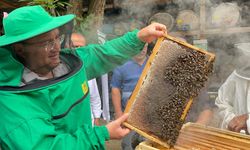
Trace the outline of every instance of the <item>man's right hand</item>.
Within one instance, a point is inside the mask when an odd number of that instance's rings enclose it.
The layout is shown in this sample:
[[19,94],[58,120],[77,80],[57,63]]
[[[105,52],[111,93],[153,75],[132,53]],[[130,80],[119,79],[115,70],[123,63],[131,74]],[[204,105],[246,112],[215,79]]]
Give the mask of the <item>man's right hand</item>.
[[236,116],[229,122],[228,127],[228,128],[230,131],[239,132],[242,130],[248,131],[247,130],[247,125],[246,121],[248,120],[248,114],[242,114],[244,115]]
[[110,139],[120,139],[126,135],[130,132],[130,129],[126,128],[122,126],[122,123],[127,120],[128,116],[128,114],[125,114],[123,115],[119,118],[114,121],[111,122],[106,125],[106,126],[108,130],[110,135]]

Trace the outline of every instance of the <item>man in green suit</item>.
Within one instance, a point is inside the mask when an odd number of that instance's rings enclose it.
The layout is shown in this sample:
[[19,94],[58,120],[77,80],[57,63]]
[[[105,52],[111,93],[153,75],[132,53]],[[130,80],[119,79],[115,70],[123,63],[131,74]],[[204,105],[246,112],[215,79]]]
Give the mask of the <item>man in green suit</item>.
[[52,17],[40,6],[24,6],[13,11],[3,19],[4,36],[0,36],[0,122],[0,143],[2,149],[16,149],[20,150],[37,149],[56,149],[60,150],[81,149],[105,149],[105,141],[111,139],[119,139],[129,133],[129,129],[120,126],[127,119],[128,113],[104,126],[98,126],[92,128],[88,85],[87,81],[110,71],[115,67],[122,64],[135,55],[138,54],[146,42],[149,43],[161,36],[166,32],[166,28],[163,24],[154,23],[140,30],[136,30],[128,33],[121,37],[108,42],[102,45],[92,45],[78,48],[73,52],[69,49],[61,49],[60,42],[63,40],[58,28],[71,21],[75,15],[68,15],[57,17]]

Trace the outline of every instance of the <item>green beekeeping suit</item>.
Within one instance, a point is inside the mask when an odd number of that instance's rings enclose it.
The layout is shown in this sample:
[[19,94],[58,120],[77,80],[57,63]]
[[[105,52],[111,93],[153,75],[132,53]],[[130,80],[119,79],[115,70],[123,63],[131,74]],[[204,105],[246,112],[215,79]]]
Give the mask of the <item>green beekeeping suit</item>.
[[[24,67],[16,58],[11,49],[10,43],[0,39],[0,128],[0,144],[2,149],[13,149],[22,150],[37,149],[46,150],[50,149],[63,150],[71,150],[105,149],[105,141],[109,139],[109,134],[106,126],[98,126],[92,127],[91,122],[89,91],[87,81],[110,71],[115,67],[123,63],[140,52],[144,45],[137,37],[138,30],[125,34],[124,36],[105,43],[104,45],[91,45],[77,49],[73,55],[68,49],[61,50],[60,59],[66,63],[71,68],[70,72],[63,76],[51,79],[38,81],[33,83],[21,86],[22,78]],[[30,7],[41,7],[39,6],[27,6]]]

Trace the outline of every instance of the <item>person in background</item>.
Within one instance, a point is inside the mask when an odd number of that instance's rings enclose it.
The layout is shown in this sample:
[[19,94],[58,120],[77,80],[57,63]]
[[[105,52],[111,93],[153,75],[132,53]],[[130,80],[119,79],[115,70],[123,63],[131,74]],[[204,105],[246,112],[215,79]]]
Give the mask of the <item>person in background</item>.
[[[90,96],[91,112],[92,121],[93,125],[100,125],[100,118],[102,113],[101,104],[101,100],[97,84],[95,77],[94,79],[89,80],[88,83],[90,92]],[[72,47],[77,48],[86,46],[86,41],[83,35],[82,35],[78,33],[72,33],[71,38],[72,43]]]
[[250,51],[249,53],[250,46],[248,42],[248,45],[245,45],[238,49],[236,58],[238,58],[236,68],[226,80],[220,88],[219,88],[218,92],[218,96],[216,99],[215,103],[218,107],[218,110],[219,114],[222,119],[221,128],[230,130],[230,131],[243,133],[248,134],[250,133],[250,117],[249,119],[250,111],[250,58]]
[[200,112],[198,117],[197,118],[196,123],[202,124],[205,125],[209,125],[209,124],[213,118],[214,113],[213,110],[214,109],[208,108],[203,108],[205,109]]
[[136,30],[127,33],[121,37],[107,42],[102,45],[90,45],[78,48],[73,51],[69,49],[61,49],[61,44],[64,39],[58,28],[72,21],[75,16],[71,14],[57,17],[50,16],[41,6],[26,6],[18,8],[10,13],[3,21],[4,35],[0,37],[0,117],[0,143],[2,149],[16,149],[20,150],[39,149],[67,150],[74,149],[83,149],[87,150],[94,149],[105,149],[105,141],[112,139],[120,139],[129,133],[130,129],[120,126],[128,117],[128,113],[104,126],[96,126],[92,127],[91,118],[89,89],[87,81],[97,77],[112,70],[116,67],[124,63],[132,57],[140,53],[144,45],[166,34],[166,26],[157,23],[152,24],[140,30]]
[[211,122],[212,124],[212,118],[213,120],[215,106],[214,102],[215,101],[210,99],[208,94],[207,92],[207,88],[205,87],[203,88],[202,88],[197,98],[195,98],[192,106],[191,109],[190,109],[186,119],[186,122],[193,122],[205,125],[210,125]]
[[236,132],[243,132],[248,134],[250,131],[250,124],[249,117],[250,107],[249,102],[250,89],[249,84],[250,86],[250,77],[245,77],[235,70],[227,79],[223,85],[220,88],[218,92],[218,96],[215,102],[218,107],[219,114],[222,119],[221,128]]
[[[147,52],[148,48],[146,43],[141,53],[135,56],[130,60],[121,66],[117,67],[113,72],[112,78],[111,80],[112,100],[115,112],[115,117],[116,119],[122,116],[126,106],[128,100],[133,91],[142,72],[145,66],[148,59]],[[128,150],[133,149],[131,144],[132,140],[133,135],[134,136],[135,132],[131,132],[130,134],[123,138],[122,142],[122,146],[121,144],[123,150]]]

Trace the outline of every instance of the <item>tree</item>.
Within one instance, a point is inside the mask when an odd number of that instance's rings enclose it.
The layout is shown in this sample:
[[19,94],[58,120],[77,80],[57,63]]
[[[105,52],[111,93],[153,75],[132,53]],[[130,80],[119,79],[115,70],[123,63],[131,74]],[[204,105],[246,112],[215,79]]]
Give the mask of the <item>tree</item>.
[[96,43],[97,41],[97,30],[102,26],[104,15],[104,11],[106,0],[91,0],[88,6],[87,12],[85,16],[83,14],[83,4],[82,0],[69,0],[69,3],[73,6],[68,6],[67,13],[71,13],[76,14],[75,26],[75,30],[78,32],[82,33],[84,35],[89,35],[87,36],[86,36],[88,43]]
[[82,19],[83,11],[83,0],[69,0],[69,2],[71,5],[72,6],[68,6],[67,10],[67,14],[74,14],[78,17],[81,17]]
[[90,0],[87,11],[86,15],[84,17],[83,6],[83,0],[19,0],[22,1],[28,2],[28,5],[40,5],[43,7],[54,16],[57,16],[63,14],[74,14],[76,15],[76,19],[74,21],[74,26],[75,31],[79,32],[85,35],[88,35],[86,40],[90,43],[96,43],[97,41],[97,31],[101,26],[103,22],[104,15],[104,11],[106,0]]
[[97,16],[96,17],[94,21],[94,24],[97,25],[97,29],[98,28],[102,25],[104,16],[104,12],[106,0],[92,0],[90,3],[88,14],[91,15]]

